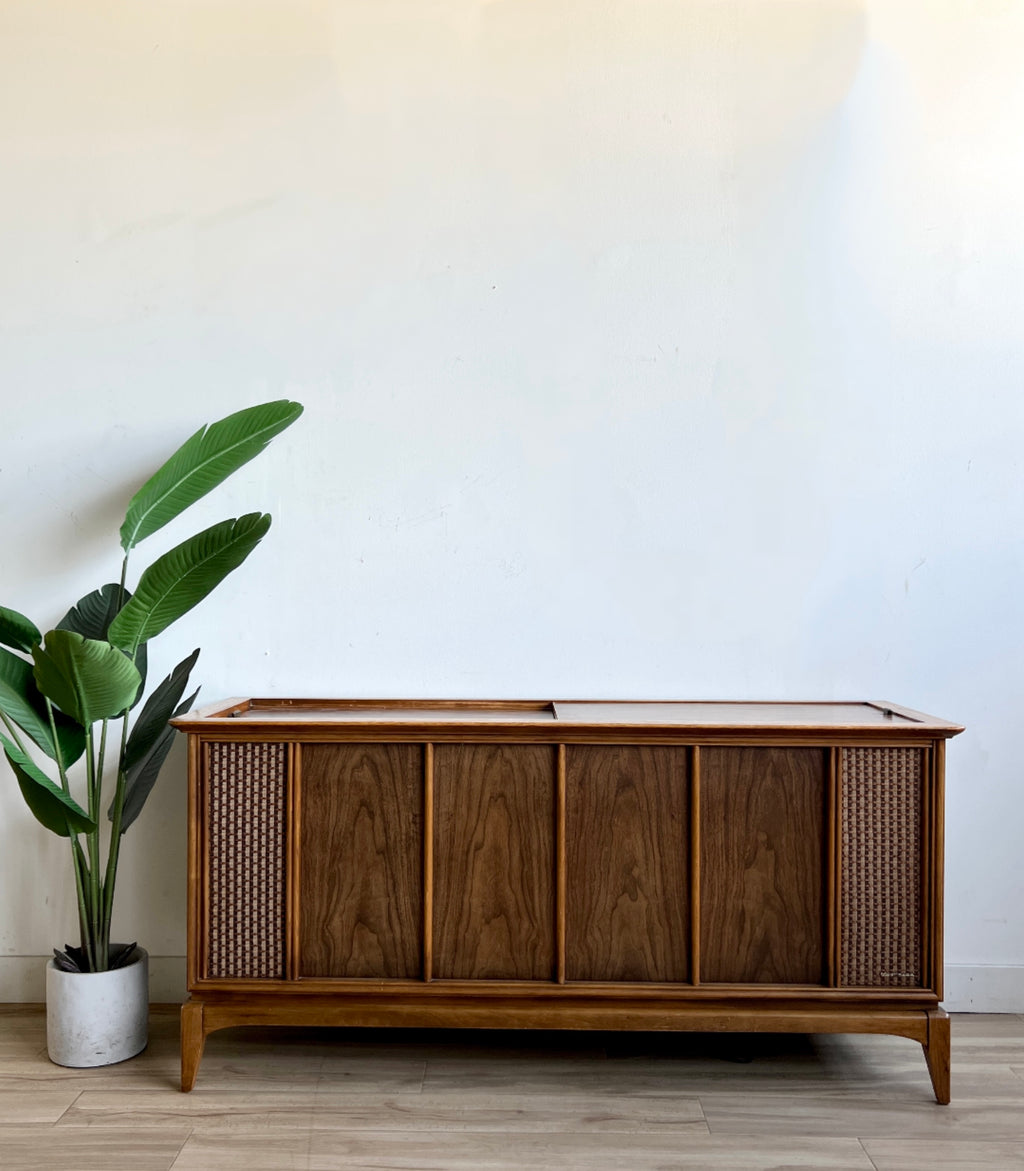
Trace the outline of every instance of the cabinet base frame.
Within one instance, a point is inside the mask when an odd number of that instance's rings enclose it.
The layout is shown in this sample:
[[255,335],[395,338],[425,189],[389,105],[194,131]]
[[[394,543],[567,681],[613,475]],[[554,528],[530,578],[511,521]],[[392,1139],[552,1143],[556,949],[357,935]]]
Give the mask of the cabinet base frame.
[[181,1088],[186,1093],[194,1087],[207,1035],[227,1027],[249,1026],[551,1029],[620,1031],[881,1034],[907,1037],[922,1045],[937,1102],[944,1105],[950,1102],[950,1021],[942,1008],[865,1008],[863,1004],[849,1006],[802,1004],[782,1007],[777,1000],[748,1003],[702,1001],[698,1003],[654,1001],[593,1000],[571,1003],[538,995],[537,999],[412,997],[405,993],[399,998],[383,995],[317,996],[271,996],[240,999],[191,996],[182,1006],[181,1047]]

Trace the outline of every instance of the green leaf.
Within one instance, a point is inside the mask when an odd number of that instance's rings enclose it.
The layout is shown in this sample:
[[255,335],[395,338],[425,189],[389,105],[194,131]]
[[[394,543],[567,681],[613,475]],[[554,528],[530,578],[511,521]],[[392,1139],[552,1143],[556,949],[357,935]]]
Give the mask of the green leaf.
[[[131,593],[116,583],[108,583],[80,599],[64,616],[56,626],[57,630],[70,630],[86,638],[101,641],[108,641],[109,626],[119,611],[131,598]],[[147,647],[143,642],[135,653],[134,662],[141,679],[139,689],[131,706],[135,706],[144,692],[147,673]]]
[[0,709],[52,758],[54,754],[52,736],[45,710],[40,711],[30,697],[34,687],[31,664],[6,650],[0,649]]
[[111,944],[107,970],[111,971],[128,966],[136,957],[137,942],[124,945]]
[[302,404],[279,400],[242,410],[196,432],[143,486],[131,500],[120,532],[122,548],[127,552],[143,539],[165,525],[264,450],[272,438],[285,429],[302,414]]
[[56,626],[57,630],[70,630],[92,640],[106,641],[107,632],[111,623],[121,607],[130,595],[116,583],[108,583],[81,598],[64,616]]
[[[143,757],[139,759],[127,773],[126,778],[121,827],[122,835],[139,815],[147,798],[152,790],[176,736],[176,729],[167,724]],[[174,716],[182,714],[190,708],[199,692],[199,688],[169,715]],[[112,818],[113,812],[112,806],[107,815]]]
[[53,630],[46,634],[44,647],[34,647],[35,679],[40,691],[64,712],[86,728],[90,727],[95,721],[116,716],[128,709],[136,696],[140,683],[140,675],[130,659],[109,643],[88,639],[72,631]]
[[28,653],[41,641],[41,634],[35,625],[24,615],[12,609],[0,606],[0,644]]
[[37,820],[52,832],[64,837],[69,837],[71,832],[90,832],[96,829],[96,824],[81,807],[42,772],[35,763],[14,744],[1,734],[0,741],[9,764],[14,772],[25,800]]
[[162,733],[180,700],[200,652],[198,647],[193,653],[175,667],[173,671],[159,684],[146,702],[135,723],[127,742],[122,766],[127,770],[144,757]]
[[[44,699],[35,684],[31,664],[0,647],[0,709],[32,739],[51,759],[57,759]],[[61,713],[55,711],[55,721],[62,762],[66,768],[79,759],[84,751],[85,743],[84,729]]]
[[271,519],[268,514],[252,513],[235,520],[223,521],[184,542],[157,559],[142,575],[133,598],[121,611],[110,627],[109,638],[117,646],[131,652],[140,644],[156,636],[204,598],[233,570],[239,566],[256,546],[270,527]]
[[[61,761],[66,770],[82,756],[85,750],[85,730],[70,717],[66,716],[60,711],[54,710],[54,721],[57,733],[57,739],[61,753]],[[33,690],[38,694],[33,681]],[[44,751],[48,751],[41,745]],[[54,754],[53,759],[57,760]]]

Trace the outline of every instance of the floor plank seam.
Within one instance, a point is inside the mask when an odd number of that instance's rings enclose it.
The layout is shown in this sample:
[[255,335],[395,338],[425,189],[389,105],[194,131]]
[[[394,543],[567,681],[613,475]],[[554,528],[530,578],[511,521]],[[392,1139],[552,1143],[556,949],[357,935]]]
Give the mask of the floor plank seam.
[[711,1135],[711,1130],[702,1098],[698,1092],[693,1099],[696,1103],[697,1107],[700,1112],[700,1119],[703,1123],[706,1130],[709,1136]]
[[58,1127],[67,1116],[69,1112],[73,1110],[86,1090],[80,1090],[58,1118],[53,1121],[50,1125],[54,1128]]
[[878,1167],[865,1145],[865,1142],[862,1138],[858,1137],[857,1141],[860,1147],[871,1166],[874,1171],[879,1171]]
[[696,1097],[698,1107],[709,1137],[716,1134],[711,1125],[705,1106],[703,1097],[699,1094]]
[[168,1165],[167,1171],[172,1171],[180,1158],[185,1147],[194,1135],[194,1130],[185,1136],[176,1153]]

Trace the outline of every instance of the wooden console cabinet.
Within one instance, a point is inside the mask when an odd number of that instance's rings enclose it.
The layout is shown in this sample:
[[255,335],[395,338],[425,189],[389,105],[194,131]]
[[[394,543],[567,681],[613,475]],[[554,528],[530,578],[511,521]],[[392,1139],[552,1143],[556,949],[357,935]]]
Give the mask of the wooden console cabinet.
[[182,1019],[182,1088],[193,1088],[207,1034],[224,1027],[253,1024],[887,1033],[922,1043],[937,1100],[949,1101],[949,1019],[939,1006],[942,995],[942,797],[945,740],[963,729],[909,709],[881,703],[395,702],[243,699],[204,709],[174,721],[189,737],[189,992]]

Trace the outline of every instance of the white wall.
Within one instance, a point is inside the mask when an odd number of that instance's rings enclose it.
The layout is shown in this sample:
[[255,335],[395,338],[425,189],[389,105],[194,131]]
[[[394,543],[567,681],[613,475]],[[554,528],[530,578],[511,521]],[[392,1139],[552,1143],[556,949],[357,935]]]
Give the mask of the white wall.
[[[262,506],[275,526],[249,565],[153,648],[158,671],[200,644],[204,694],[826,698],[885,697],[967,723],[949,752],[947,946],[954,1005],[1024,1009],[1020,798],[1022,407],[1024,7],[1014,0],[250,0],[7,0],[0,9],[0,599],[46,624],[117,569],[116,529],[129,493],[196,426],[251,402],[288,395],[306,403],[305,418],[235,481],[141,549],[138,565],[205,523]],[[12,781],[0,786],[0,1000],[41,997],[40,957],[75,930],[66,851],[31,820]],[[183,757],[179,749],[127,846],[115,934],[142,938],[157,957],[157,999],[180,995],[184,926]]]

